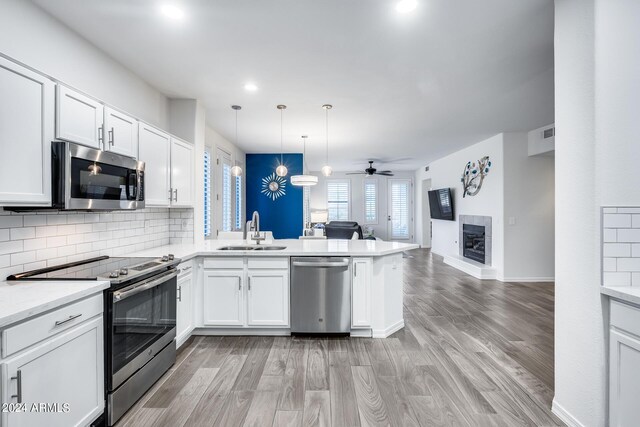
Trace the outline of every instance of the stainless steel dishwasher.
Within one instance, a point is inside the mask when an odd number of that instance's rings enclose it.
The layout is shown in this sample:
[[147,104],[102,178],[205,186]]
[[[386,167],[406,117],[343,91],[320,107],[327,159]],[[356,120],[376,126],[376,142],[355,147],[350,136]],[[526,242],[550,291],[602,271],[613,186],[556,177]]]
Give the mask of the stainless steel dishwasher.
[[345,257],[291,257],[291,334],[349,334],[351,325],[351,290],[350,259]]

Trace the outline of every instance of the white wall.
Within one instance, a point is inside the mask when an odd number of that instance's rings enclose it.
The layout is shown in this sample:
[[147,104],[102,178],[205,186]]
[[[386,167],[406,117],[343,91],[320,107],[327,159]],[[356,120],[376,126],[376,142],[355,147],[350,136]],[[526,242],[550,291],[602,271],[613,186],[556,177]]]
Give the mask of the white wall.
[[[326,191],[327,179],[348,179],[350,183],[351,194],[350,201],[350,219],[356,221],[364,227],[370,227],[374,230],[374,235],[384,240],[388,240],[388,223],[387,218],[389,214],[388,203],[388,178],[383,176],[377,176],[368,178],[363,175],[347,175],[343,172],[334,171],[331,176],[327,178],[323,176],[321,172],[310,172],[319,177],[319,183],[315,186],[311,187],[310,196],[310,206],[311,210],[326,210],[327,206]],[[364,181],[372,179],[377,180],[378,190],[378,220],[377,224],[364,224]],[[389,178],[402,179],[414,179],[414,173],[410,171],[394,171],[394,176]],[[412,225],[411,233],[415,238],[414,228]]]
[[[461,215],[479,215],[492,217],[492,266],[497,269],[499,273],[503,271],[504,245],[503,247],[504,186],[503,135],[499,134],[431,163],[429,173],[421,174],[421,179],[431,177],[433,189],[451,188],[453,192],[455,221],[433,220],[432,252],[442,255],[458,254],[459,225],[457,218]],[[476,162],[484,156],[489,156],[492,162],[491,170],[485,179],[481,190],[478,195],[462,198],[462,188],[460,180],[464,168],[468,161]],[[422,204],[416,207],[416,224],[422,224]]]
[[606,301],[600,294],[600,205],[640,205],[640,195],[635,178],[640,158],[640,122],[637,115],[640,110],[640,57],[637,46],[640,35],[640,4],[635,0],[556,0],[555,6],[556,168],[556,306],[555,333],[555,387],[554,410],[574,425],[601,426],[606,424],[606,360]]
[[504,133],[504,227],[504,281],[535,280],[554,280],[554,249],[555,245],[554,208],[554,157],[548,155],[528,156],[528,139],[526,133]]
[[167,129],[167,98],[161,93],[150,85],[29,1],[19,0],[0,0],[0,53],[20,62],[133,115],[151,124]]

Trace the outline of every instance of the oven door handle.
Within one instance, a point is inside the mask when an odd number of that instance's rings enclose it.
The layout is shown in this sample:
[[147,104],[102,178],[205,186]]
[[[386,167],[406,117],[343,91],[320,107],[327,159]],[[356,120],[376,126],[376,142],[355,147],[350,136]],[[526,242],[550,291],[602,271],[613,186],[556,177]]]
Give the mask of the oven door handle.
[[124,300],[130,297],[139,293],[158,286],[177,276],[179,272],[177,269],[172,271],[152,280],[138,284],[133,285],[122,290],[114,292],[113,297],[113,302],[116,303]]

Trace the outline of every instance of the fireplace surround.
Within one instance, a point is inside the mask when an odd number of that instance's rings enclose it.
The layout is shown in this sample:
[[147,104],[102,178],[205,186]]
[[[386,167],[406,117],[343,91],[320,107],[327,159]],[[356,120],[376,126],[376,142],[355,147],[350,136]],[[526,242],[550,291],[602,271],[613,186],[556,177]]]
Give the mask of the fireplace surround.
[[483,264],[490,267],[492,263],[492,219],[488,216],[464,215],[459,215],[459,255],[469,260]]

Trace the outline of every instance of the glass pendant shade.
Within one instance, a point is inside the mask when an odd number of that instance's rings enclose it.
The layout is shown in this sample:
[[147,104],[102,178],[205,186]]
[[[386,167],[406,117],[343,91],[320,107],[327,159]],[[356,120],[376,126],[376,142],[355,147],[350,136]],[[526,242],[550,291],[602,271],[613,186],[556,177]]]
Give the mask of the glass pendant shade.
[[286,166],[284,164],[280,164],[276,169],[276,175],[283,177],[287,175],[288,174],[288,170]]
[[232,176],[237,177],[237,176],[241,176],[243,171],[241,167],[237,165],[236,165],[232,167],[230,171]]
[[324,165],[321,170],[323,175],[326,177],[327,177],[331,176],[332,172],[332,167],[328,165]]

